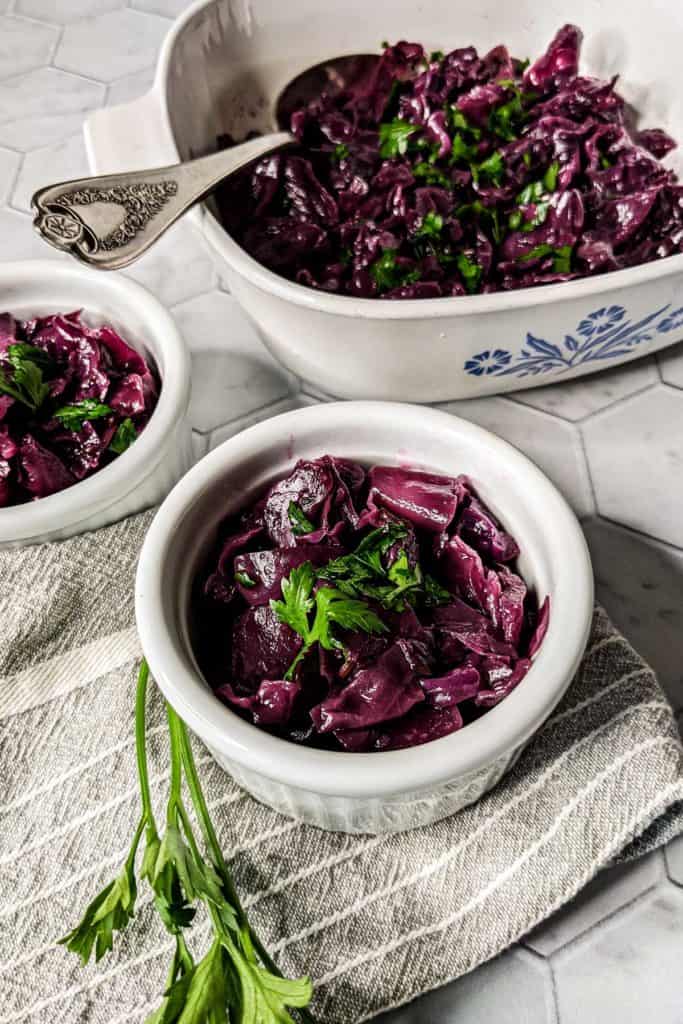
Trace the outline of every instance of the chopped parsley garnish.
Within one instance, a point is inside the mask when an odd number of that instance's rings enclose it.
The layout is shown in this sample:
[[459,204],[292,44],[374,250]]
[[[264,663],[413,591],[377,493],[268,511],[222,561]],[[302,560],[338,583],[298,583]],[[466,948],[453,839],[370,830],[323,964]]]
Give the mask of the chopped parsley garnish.
[[442,216],[434,211],[428,211],[424,217],[422,223],[416,232],[416,236],[425,237],[439,237],[444,225],[444,220]]
[[554,247],[547,243],[543,243],[536,246],[526,253],[518,258],[518,262],[528,262],[535,259],[541,259],[547,256],[553,256],[553,270],[557,273],[571,273],[571,266],[572,246],[568,245],[559,247]]
[[459,218],[474,215],[485,218],[490,228],[493,239],[498,244],[502,241],[503,233],[501,229],[498,210],[495,206],[491,207],[487,207],[478,199],[471,203],[463,205],[456,210],[456,216]]
[[256,581],[251,578],[245,571],[236,571],[234,575],[234,580],[244,587],[250,589],[256,586]]
[[446,109],[446,113],[453,128],[471,135],[476,142],[481,138],[481,129],[475,126],[470,124],[465,115],[454,105],[449,105]]
[[495,186],[500,186],[505,169],[502,154],[498,151],[496,151],[483,161],[472,168],[473,176],[475,181],[482,175],[492,181]]
[[79,402],[63,406],[55,411],[54,416],[67,429],[78,431],[82,429],[84,422],[99,419],[112,414],[113,410],[108,405],[89,399],[85,399]]
[[547,169],[543,178],[543,184],[548,192],[552,192],[556,189],[560,166],[558,161],[553,161]]
[[532,162],[531,152],[527,149],[524,153],[522,158],[524,163],[527,167],[530,167]]
[[313,593],[316,580],[315,570],[309,561],[292,570],[288,578],[282,580],[282,600],[271,600],[270,605],[280,620],[301,636],[303,643],[296,657],[285,674],[285,679],[292,679],[297,666],[316,642],[325,650],[343,649],[342,641],[334,634],[334,627],[373,634],[385,632],[387,627],[364,600],[349,597],[337,588],[326,586],[320,587]]
[[312,533],[315,529],[314,525],[296,502],[292,500],[289,504],[288,509],[288,518],[292,529],[292,533],[296,536],[300,536]]
[[129,448],[133,444],[137,437],[137,432],[135,426],[130,418],[126,418],[120,424],[109,446],[111,450],[117,454],[121,454]]
[[448,177],[438,168],[427,162],[418,162],[412,169],[413,177],[423,179],[428,184],[436,185],[447,188],[451,187],[452,183]]
[[388,249],[370,266],[370,273],[377,285],[380,292],[385,292],[406,284],[414,283],[420,279],[420,273],[419,269],[407,270],[396,263],[396,250]]
[[383,123],[379,125],[380,155],[384,158],[392,158],[400,155],[404,155],[407,151],[409,138],[418,130],[418,126],[412,124],[396,116],[390,123]]
[[49,393],[49,384],[43,380],[43,371],[40,364],[45,365],[45,354],[38,355],[41,351],[30,345],[23,343],[16,343],[8,346],[5,356],[12,370],[11,377],[6,374],[4,369],[0,368],[0,392],[8,395],[35,412],[42,405]]
[[478,291],[483,272],[482,267],[475,261],[468,257],[466,253],[462,252],[457,255],[456,263],[466,289],[468,293],[472,294]]
[[441,62],[444,58],[444,52],[441,50],[436,50],[431,53],[429,59],[430,63],[437,62]]
[[450,603],[453,599],[451,593],[444,587],[430,574],[425,574],[423,586],[424,588],[423,600],[426,606],[436,606]]
[[349,147],[345,144],[341,143],[336,145],[334,151],[335,158],[339,161],[346,159],[349,155]]
[[453,138],[451,153],[451,158],[453,162],[463,161],[471,164],[476,158],[478,154],[478,143],[468,144],[465,140],[464,136],[458,131]]

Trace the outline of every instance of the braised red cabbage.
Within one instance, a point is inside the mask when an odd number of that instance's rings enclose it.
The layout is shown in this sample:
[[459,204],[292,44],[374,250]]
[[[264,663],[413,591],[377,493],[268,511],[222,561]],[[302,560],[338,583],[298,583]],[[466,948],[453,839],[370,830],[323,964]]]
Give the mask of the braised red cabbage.
[[[662,129],[635,130],[614,79],[607,81],[579,74],[580,29],[566,24],[533,64],[512,57],[502,44],[481,57],[472,46],[427,54],[421,45],[403,41],[386,48],[370,71],[332,86],[292,116],[292,130],[300,146],[272,153],[225,183],[217,196],[224,226],[256,260],[284,277],[326,292],[368,298],[429,298],[493,292],[568,280],[648,262],[680,252],[683,242],[683,191],[674,173],[659,162],[676,144]],[[233,144],[226,136],[218,144]]]
[[227,523],[197,586],[196,643],[201,666],[219,698],[253,724],[296,742],[335,750],[380,751],[414,745],[449,734],[477,718],[506,697],[523,679],[548,627],[549,599],[538,607],[535,595],[515,569],[519,546],[481,500],[466,476],[453,478],[401,467],[375,466],[367,470],[355,463],[327,455],[300,462],[242,515]]
[[111,462],[134,442],[156,406],[158,390],[155,376],[141,355],[109,326],[90,327],[78,311],[19,321],[8,313],[0,314],[0,506],[18,505],[66,489]]

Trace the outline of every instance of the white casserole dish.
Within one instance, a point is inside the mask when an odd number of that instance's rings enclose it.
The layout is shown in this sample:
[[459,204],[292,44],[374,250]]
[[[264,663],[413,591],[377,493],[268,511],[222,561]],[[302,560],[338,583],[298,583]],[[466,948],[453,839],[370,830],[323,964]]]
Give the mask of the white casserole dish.
[[[475,800],[497,783],[565,692],[582,657],[592,619],[593,583],[589,554],[578,522],[557,490],[525,456],[490,433],[443,412],[389,403],[351,402],[308,407],[270,419],[231,438],[200,461],[174,488],[154,519],[143,545],[136,579],[136,617],[141,644],[153,675],[168,700],[234,779],[258,799],[285,814],[326,829],[375,833],[406,830],[447,816]],[[225,517],[247,506],[276,478],[285,475],[299,457],[316,457],[326,452],[368,463],[408,464],[447,474],[468,473],[482,496],[516,538],[521,548],[520,571],[542,599],[549,593],[551,602],[549,630],[527,676],[502,703],[463,730],[422,746],[382,753],[350,753],[315,750],[275,737],[242,720],[211,693],[198,668],[191,641],[191,590]]]
[[191,433],[186,414],[190,395],[190,357],[184,342],[173,320],[156,299],[142,287],[119,275],[99,275],[73,264],[50,260],[0,264],[0,311],[8,311],[19,319],[82,308],[89,323],[109,323],[154,365],[162,382],[158,403],[148,423],[133,445],[112,463],[68,489],[33,502],[0,509],[0,548],[61,539],[109,524],[160,502],[192,463]]
[[[274,98],[293,75],[329,56],[377,49],[382,39],[415,39],[440,50],[473,42],[482,52],[502,41],[517,55],[539,55],[560,25],[570,17],[586,34],[581,68],[602,77],[621,74],[620,88],[644,125],[664,127],[683,143],[683,94],[677,82],[683,24],[683,4],[663,3],[655,7],[612,0],[578,0],[569,8],[558,0],[502,4],[494,0],[441,2],[437,0],[394,0],[390,7],[354,0],[322,9],[317,0],[199,0],[180,16],[163,45],[153,90],[139,101],[95,113],[85,125],[92,170],[102,172],[168,164],[213,151],[217,134],[228,132],[240,139],[250,128],[269,131]],[[292,371],[328,393],[347,398],[369,397],[422,401],[468,398],[568,379],[649,353],[683,338],[683,255],[599,277],[495,295],[410,301],[362,300],[326,294],[289,282],[260,266],[225,233],[207,202],[190,214],[221,260],[226,281],[275,356]],[[683,168],[675,152],[669,162]]]

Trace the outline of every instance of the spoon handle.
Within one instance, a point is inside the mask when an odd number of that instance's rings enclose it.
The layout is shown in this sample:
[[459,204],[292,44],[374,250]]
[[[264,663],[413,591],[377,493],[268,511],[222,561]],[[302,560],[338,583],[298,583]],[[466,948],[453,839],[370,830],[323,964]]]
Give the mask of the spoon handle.
[[140,256],[177,220],[193,205],[208,194],[226,177],[250,162],[283,145],[295,141],[289,133],[273,133],[205,157],[167,167],[99,176],[64,182],[38,190],[33,196],[34,226],[39,235],[51,245],[70,254],[83,263],[99,269],[114,270],[127,266]]

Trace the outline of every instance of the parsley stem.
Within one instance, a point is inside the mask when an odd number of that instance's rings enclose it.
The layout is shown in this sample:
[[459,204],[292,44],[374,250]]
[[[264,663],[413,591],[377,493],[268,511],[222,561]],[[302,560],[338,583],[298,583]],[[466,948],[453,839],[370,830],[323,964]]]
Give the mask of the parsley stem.
[[177,730],[177,717],[168,702],[166,706],[169,730],[170,742],[171,766],[170,792],[167,807],[167,824],[174,824],[182,803],[181,787],[182,783],[182,749]]
[[[170,714],[175,720],[175,725],[181,745],[183,765],[188,786],[195,810],[206,842],[217,870],[240,923],[248,933],[261,960],[271,973],[283,978],[282,973],[271,958],[260,940],[251,927],[235,888],[232,877],[213,826],[197,772],[186,726],[171,708]],[[315,1024],[315,1020],[307,1010],[300,1008],[298,1012],[300,1019],[308,1024]],[[223,928],[218,918],[218,926],[215,921],[213,926]],[[209,908],[213,920],[213,908]]]
[[143,815],[149,833],[156,833],[156,827],[152,805],[149,781],[146,747],[146,699],[149,670],[147,662],[144,658],[141,663],[138,678],[136,696],[135,721],[136,755]]
[[131,871],[133,867],[141,837],[145,828],[147,821],[144,812],[141,816],[136,829],[128,856],[125,863],[126,870]]

